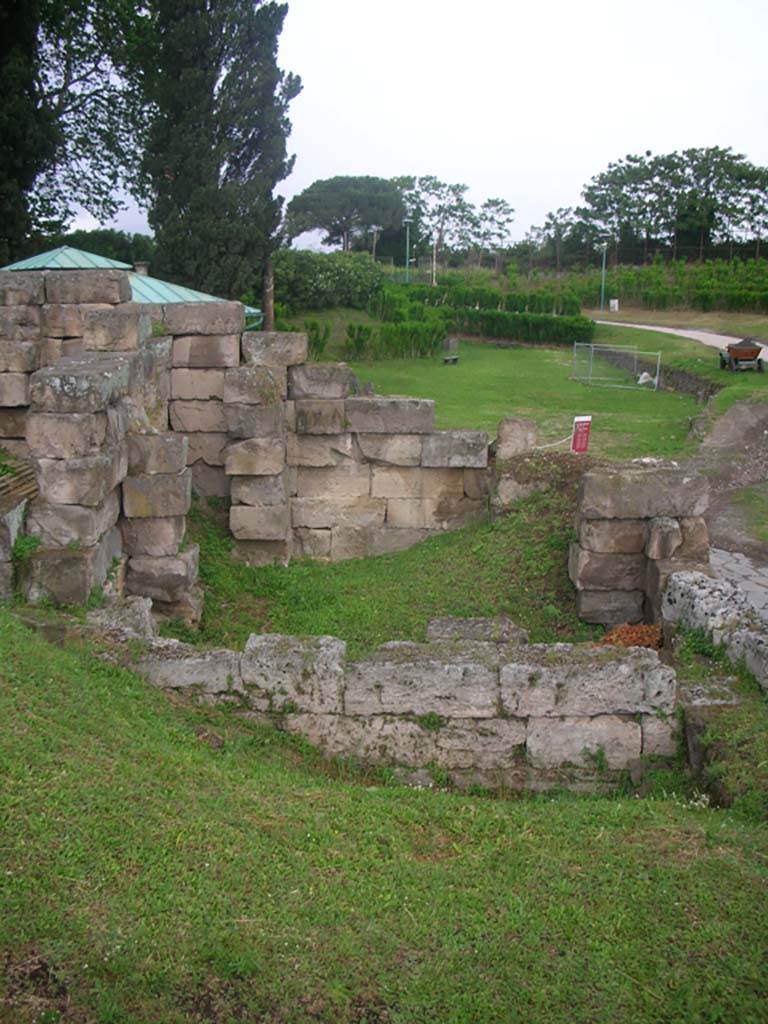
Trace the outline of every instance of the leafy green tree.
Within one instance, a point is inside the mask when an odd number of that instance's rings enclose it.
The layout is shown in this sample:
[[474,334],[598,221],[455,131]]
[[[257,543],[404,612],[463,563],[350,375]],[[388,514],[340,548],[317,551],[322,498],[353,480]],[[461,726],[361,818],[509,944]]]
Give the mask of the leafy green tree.
[[262,282],[280,223],[282,200],[274,195],[275,185],[289,174],[294,160],[288,157],[286,143],[290,128],[287,107],[300,90],[300,80],[277,67],[277,45],[288,5],[275,3],[255,3],[250,0],[154,0],[151,13],[152,41],[144,56],[144,89],[156,112],[149,129],[144,164],[150,191],[149,221],[155,231],[157,251],[154,269],[161,276],[223,296],[236,297]]
[[476,228],[476,215],[474,207],[465,197],[469,186],[462,184],[446,184],[433,175],[417,177],[401,177],[393,180],[401,189],[408,214],[415,223],[418,235],[429,240],[431,252],[431,270],[432,284],[436,286],[436,276],[438,260],[444,249],[453,245],[466,249],[471,243],[471,239]]
[[155,242],[150,236],[139,233],[130,233],[110,228],[99,228],[91,230],[77,230],[53,237],[49,241],[51,245],[65,245],[80,249],[115,260],[131,264],[141,261],[151,263],[155,253]]
[[286,231],[290,239],[306,231],[321,229],[326,233],[322,244],[341,245],[343,252],[356,247],[355,243],[366,245],[369,236],[399,227],[405,215],[405,208],[400,189],[391,180],[370,176],[339,176],[316,181],[287,204]]

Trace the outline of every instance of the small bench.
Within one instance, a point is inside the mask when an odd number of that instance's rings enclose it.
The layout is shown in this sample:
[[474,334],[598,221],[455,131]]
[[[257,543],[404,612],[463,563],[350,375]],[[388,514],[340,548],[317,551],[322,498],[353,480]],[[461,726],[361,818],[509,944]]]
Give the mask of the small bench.
[[457,364],[459,359],[458,354],[452,354],[443,356],[443,364]]

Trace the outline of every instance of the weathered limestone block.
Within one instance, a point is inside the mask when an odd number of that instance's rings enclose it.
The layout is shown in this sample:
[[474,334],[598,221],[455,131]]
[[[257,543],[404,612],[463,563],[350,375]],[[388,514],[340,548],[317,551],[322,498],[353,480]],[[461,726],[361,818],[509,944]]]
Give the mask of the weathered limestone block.
[[31,454],[36,458],[65,459],[87,456],[100,452],[106,441],[107,427],[107,416],[106,412],[90,413],[72,413],[62,414],[29,412],[26,422],[26,440]]
[[85,352],[85,348],[82,338],[42,338],[37,349],[37,356],[38,366],[34,369],[52,366],[63,358],[82,358]]
[[0,377],[0,407],[22,407],[30,404],[29,393],[29,374],[20,372],[1,372]]
[[191,501],[191,473],[188,468],[176,474],[137,475],[126,477],[122,489],[124,515],[129,518],[150,518],[187,515]]
[[45,302],[55,304],[81,304],[104,303],[108,304],[131,303],[132,293],[129,276],[126,270],[108,268],[100,269],[49,271],[45,274]]
[[336,715],[342,711],[344,687],[344,667],[347,645],[336,637],[324,636],[303,638],[277,634],[251,635],[245,645],[241,661],[241,673],[249,704],[258,710],[293,711]]
[[664,621],[673,625],[681,623],[692,629],[700,629],[712,636],[715,643],[721,642],[727,634],[756,619],[756,613],[743,592],[737,585],[727,580],[713,578],[703,573],[691,570],[690,565],[685,570],[669,576],[663,597],[662,610]]
[[105,410],[108,406],[127,394],[132,381],[134,362],[130,356],[106,355],[87,359],[63,359],[56,366],[43,368],[32,374],[30,380],[30,404],[40,411],[64,413],[73,412],[96,412]]
[[535,420],[516,417],[507,417],[500,421],[497,430],[496,457],[500,460],[505,460],[533,450],[536,446],[537,438],[537,426]]
[[230,335],[240,335],[244,328],[244,308],[241,303],[232,301],[204,301],[167,304],[163,306],[163,321],[168,335],[209,335],[213,336]]
[[233,560],[252,567],[259,567],[267,565],[288,565],[293,552],[292,538],[289,534],[285,540],[276,541],[248,540],[235,540],[231,554]]
[[38,459],[35,469],[40,498],[45,502],[56,505],[81,505],[91,507],[101,505],[127,474],[127,450],[124,444],[101,454],[63,460],[59,459]]
[[148,643],[146,651],[136,658],[133,667],[153,685],[161,689],[196,690],[208,695],[219,695],[243,692],[239,669],[240,655],[236,652],[225,649],[202,650],[173,639],[155,638]]
[[86,351],[99,351],[114,352],[134,350],[147,341],[152,332],[151,320],[142,310],[142,305],[130,302],[123,305],[105,308],[95,307],[83,307],[82,322],[83,345]]
[[287,394],[287,381],[285,371],[279,367],[255,366],[241,366],[236,368],[229,368],[224,371],[224,381],[223,398],[225,403],[232,404],[270,406],[278,404]]
[[266,365],[289,366],[306,363],[308,350],[308,339],[306,333],[250,331],[245,331],[242,336],[242,357],[244,362],[251,365]]
[[290,366],[288,370],[288,394],[290,399],[343,399],[359,390],[359,381],[347,364],[305,363],[301,365]]
[[[434,732],[435,752],[434,759],[439,766],[446,769],[473,769],[504,770],[524,761],[526,738],[526,722],[521,720],[496,718],[486,720],[466,719],[451,719]],[[426,766],[429,762],[422,759],[421,764]]]
[[662,599],[669,577],[675,573],[691,570],[708,571],[708,563],[697,563],[675,558],[662,560],[648,560],[645,578],[646,608],[646,618],[652,622],[659,622],[662,617]]
[[387,506],[386,525],[394,529],[413,529],[444,530],[456,528],[474,521],[485,513],[485,502],[476,501],[463,497],[452,497],[417,499],[404,499],[392,498],[388,500]]
[[182,514],[177,516],[146,517],[137,519],[123,519],[120,524],[123,540],[123,549],[128,556],[168,557],[176,555],[185,535],[186,519]]
[[0,306],[0,338],[18,341],[38,341],[41,335],[41,315],[39,306],[18,304],[9,306]]
[[498,481],[495,492],[492,497],[492,503],[495,508],[504,509],[527,497],[540,488],[539,484],[535,482],[520,482],[512,476],[502,476]]
[[156,617],[174,621],[179,619],[191,628],[197,628],[202,617],[204,602],[204,594],[199,585],[195,584],[175,601],[167,602],[156,600],[152,602],[153,612]]
[[436,762],[435,734],[424,729],[416,722],[408,719],[382,715],[363,718],[353,718],[342,715],[285,714],[282,724],[287,732],[304,737],[312,744],[332,756],[341,755],[355,757],[368,763],[402,765],[417,767]]
[[174,433],[160,434],[130,435],[127,440],[128,448],[128,468],[131,476],[181,473],[187,466],[188,438]]
[[186,435],[188,441],[187,460],[187,465],[202,461],[211,466],[224,466],[226,457],[225,450],[228,443],[228,438],[227,434],[219,432],[210,433],[206,432],[194,432]]
[[626,622],[631,623],[643,622],[644,615],[644,594],[642,590],[627,591],[609,590],[583,590],[577,590],[576,597],[577,615],[582,621],[610,626]]
[[25,440],[21,439],[8,439],[4,438],[0,440],[0,445],[7,454],[20,459],[28,459],[30,455],[28,447]]
[[329,558],[331,553],[331,529],[294,528],[294,552],[298,557],[321,558]]
[[263,437],[283,433],[285,426],[284,402],[273,405],[253,405],[238,403],[224,404],[223,409],[226,430],[231,438]]
[[528,643],[528,633],[505,615],[492,618],[435,617],[429,620],[427,627],[427,637],[428,641],[443,640],[464,640],[490,642],[519,645]]
[[94,626],[100,633],[113,634],[120,640],[131,638],[140,638],[144,639],[156,637],[158,632],[157,626],[152,616],[152,599],[135,596],[110,600],[102,607],[91,609],[86,615],[86,621],[90,626]]
[[375,548],[376,537],[379,532],[379,528],[366,525],[341,525],[331,529],[331,545],[330,556],[331,560],[336,561],[368,557],[376,553]]
[[492,473],[487,470],[465,469],[463,475],[464,495],[470,499],[487,501],[491,491],[492,485]]
[[507,713],[522,718],[560,718],[564,716],[590,716],[604,714],[651,714],[661,711],[668,714],[675,709],[675,672],[660,663],[657,652],[642,648],[620,648],[565,644],[548,645],[536,644],[503,649],[501,653],[500,688],[502,706]]
[[295,430],[298,435],[342,435],[346,427],[344,400],[309,399],[299,399],[294,402],[295,420]]
[[175,400],[170,403],[170,419],[173,430],[185,433],[197,432],[214,433],[227,433],[227,419],[223,402],[216,400],[205,401],[195,400]]
[[463,430],[442,430],[425,435],[423,439],[422,465],[426,467],[484,468],[488,465],[488,435],[485,431]]
[[88,548],[38,548],[18,566],[23,597],[30,603],[35,604],[45,599],[60,605],[72,604],[77,605],[85,604],[94,588],[101,586],[105,580],[114,558],[120,558],[120,531],[113,527],[95,546]]
[[387,465],[411,467],[418,466],[421,462],[423,435],[419,434],[397,434],[389,436],[385,434],[357,434],[357,440],[361,454],[366,461]]
[[400,498],[440,498],[447,497],[462,498],[464,494],[464,477],[462,469],[445,469],[433,468],[374,466],[371,471],[371,494],[375,497]]
[[364,526],[383,527],[386,509],[386,500],[366,497],[356,498],[347,498],[328,499],[320,498],[292,498],[291,503],[291,517],[293,526],[315,529],[327,529],[338,526]]
[[45,301],[44,274],[40,271],[8,271],[2,270],[0,274],[0,306],[11,306],[42,305]]
[[372,531],[370,554],[374,555],[390,553],[405,550],[421,542],[432,535],[432,531],[424,529],[388,529],[385,524],[385,529]]
[[0,372],[5,373],[9,372],[26,374],[32,372],[38,368],[39,350],[39,344],[31,341],[22,341],[10,338],[0,338]]
[[400,434],[428,434],[434,429],[434,402],[430,400],[398,396],[366,397],[349,398],[346,403],[346,414],[350,430],[357,433]]
[[13,555],[13,548],[16,540],[22,531],[24,524],[24,514],[27,504],[26,499],[8,510],[0,513],[0,562],[11,562]]
[[647,557],[654,560],[664,560],[672,558],[681,546],[683,542],[682,529],[677,520],[669,517],[656,517],[649,522],[648,538],[645,550]]
[[644,583],[646,560],[642,554],[607,554],[584,549],[577,543],[571,543],[569,553],[569,577],[578,590],[622,590],[629,591],[642,589]]
[[55,338],[78,337],[83,338],[86,332],[86,317],[96,312],[108,312],[114,309],[113,305],[101,304],[77,305],[73,304],[47,304],[41,307],[41,332],[43,336]]
[[668,758],[676,755],[678,743],[678,726],[677,719],[673,716],[643,715],[641,720],[642,734],[642,755]]
[[28,409],[25,407],[16,407],[12,408],[0,408],[0,439],[4,440],[10,438],[20,439],[25,438],[26,426],[26,421],[28,414]]
[[192,486],[195,493],[205,497],[228,497],[230,493],[230,478],[226,474],[222,466],[212,466],[200,460],[190,466],[192,477]]
[[605,467],[587,471],[580,481],[577,503],[580,514],[586,518],[639,518],[701,516],[706,512],[709,502],[709,483],[706,477],[694,474],[682,468],[662,464],[650,466]]
[[74,505],[51,505],[39,499],[35,499],[30,505],[27,514],[27,532],[32,536],[39,537],[44,547],[65,547],[69,545],[85,548],[93,547],[116,523],[120,512],[119,493],[115,490],[108,494],[103,503],[90,507]]
[[[289,433],[286,439],[286,461],[289,466],[303,466],[319,468],[335,466],[343,461],[354,457],[354,443],[352,434],[344,434],[333,436],[314,436],[300,435]],[[286,403],[295,406],[296,403]]]
[[224,369],[206,369],[172,368],[170,376],[170,398],[181,400],[199,400],[222,399],[224,391]]
[[199,549],[197,545],[190,545],[184,551],[172,556],[163,557],[135,556],[129,559],[125,585],[126,593],[149,597],[155,600],[170,603],[179,600],[185,592],[195,584],[198,574]]
[[246,540],[285,541],[290,525],[290,513],[287,505],[233,505],[230,509],[229,523],[231,532],[236,539]]
[[749,672],[753,674],[764,693],[768,692],[768,629],[762,624],[756,628],[750,629],[738,629],[725,637],[725,644],[728,655],[731,661],[736,662],[743,660]]
[[299,497],[318,497],[331,499],[347,497],[367,497],[370,493],[371,482],[369,466],[351,462],[328,468],[317,468],[299,467],[297,471],[297,493]]
[[233,504],[260,505],[286,505],[288,496],[283,472],[271,476],[233,477],[231,481],[231,496]]
[[641,726],[636,722],[610,715],[590,717],[567,717],[556,719],[534,719],[529,722],[527,734],[527,749],[529,761],[535,768],[552,769],[567,765],[597,769],[604,758],[608,768],[615,770],[627,769],[631,760],[640,757],[642,739]]
[[709,560],[710,543],[707,524],[703,517],[682,517],[679,521],[682,532],[682,543],[675,553],[675,557],[681,560],[707,564]]
[[396,641],[384,644],[366,659],[349,665],[346,673],[345,710],[347,715],[408,714],[416,715],[435,714],[450,718],[493,718],[497,716],[499,694],[498,681],[498,647],[494,644],[457,644],[450,643],[420,644]]
[[225,450],[225,471],[228,475],[239,476],[273,476],[281,472],[285,464],[285,442],[282,436],[272,437],[252,437],[241,442],[230,444]]
[[637,554],[644,551],[648,534],[648,521],[643,519],[585,519],[577,514],[576,527],[579,543],[583,549],[603,553]]
[[240,338],[238,334],[224,334],[222,335],[189,335],[174,337],[172,349],[172,366],[182,368],[220,368],[235,367],[239,366]]

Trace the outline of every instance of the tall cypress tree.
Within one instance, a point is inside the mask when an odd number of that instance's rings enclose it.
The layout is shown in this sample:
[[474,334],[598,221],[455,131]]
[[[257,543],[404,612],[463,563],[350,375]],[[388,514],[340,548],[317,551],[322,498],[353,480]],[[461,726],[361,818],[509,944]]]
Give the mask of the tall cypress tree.
[[144,163],[151,195],[149,218],[158,242],[153,271],[178,282],[226,297],[237,297],[248,289],[259,288],[280,218],[281,200],[273,195],[274,186],[290,172],[293,163],[285,147],[290,128],[287,107],[300,90],[300,80],[277,67],[277,44],[288,5],[247,0],[155,0],[153,61],[146,74],[145,87],[157,110],[149,131]]

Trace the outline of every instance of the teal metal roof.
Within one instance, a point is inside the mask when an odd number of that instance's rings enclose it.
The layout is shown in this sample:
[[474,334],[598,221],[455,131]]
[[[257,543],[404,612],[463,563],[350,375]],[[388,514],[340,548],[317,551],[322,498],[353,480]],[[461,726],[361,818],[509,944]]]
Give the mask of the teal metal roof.
[[[62,246],[46,252],[8,265],[0,269],[14,271],[52,269],[103,269],[110,268],[128,270],[133,300],[140,303],[164,304],[186,302],[217,302],[225,300],[211,295],[135,272],[131,265],[68,246]],[[261,311],[255,307],[245,306],[247,328],[257,327],[263,319]]]

